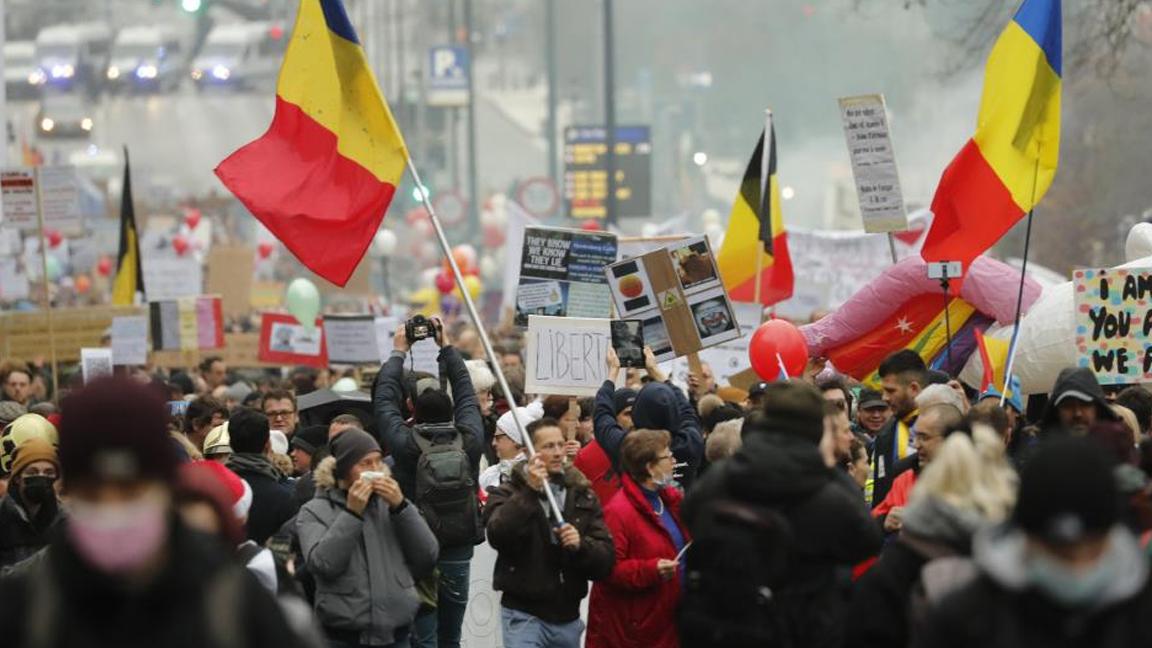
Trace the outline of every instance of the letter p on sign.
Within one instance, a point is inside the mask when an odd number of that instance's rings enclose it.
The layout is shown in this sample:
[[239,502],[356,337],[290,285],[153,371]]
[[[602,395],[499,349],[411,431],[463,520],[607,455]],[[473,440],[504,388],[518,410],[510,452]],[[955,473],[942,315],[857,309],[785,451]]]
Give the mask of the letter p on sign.
[[433,78],[440,78],[455,77],[460,75],[460,71],[457,66],[456,57],[454,50],[446,48],[442,48],[435,51],[433,55]]

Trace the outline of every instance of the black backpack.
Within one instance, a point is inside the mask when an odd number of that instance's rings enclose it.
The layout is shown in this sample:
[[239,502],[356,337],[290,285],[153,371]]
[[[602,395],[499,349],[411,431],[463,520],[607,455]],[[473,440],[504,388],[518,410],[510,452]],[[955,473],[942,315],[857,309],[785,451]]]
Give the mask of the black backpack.
[[414,427],[413,439],[421,453],[416,463],[414,501],[442,547],[477,544],[483,541],[483,535],[476,482],[473,476],[471,461],[464,450],[463,437],[452,423],[420,424]]
[[694,647],[758,648],[791,646],[791,635],[783,611],[783,603],[794,539],[790,523],[780,512],[733,499],[723,499],[709,503],[700,513],[693,530],[693,541],[685,556],[685,589],[680,611],[682,645]]

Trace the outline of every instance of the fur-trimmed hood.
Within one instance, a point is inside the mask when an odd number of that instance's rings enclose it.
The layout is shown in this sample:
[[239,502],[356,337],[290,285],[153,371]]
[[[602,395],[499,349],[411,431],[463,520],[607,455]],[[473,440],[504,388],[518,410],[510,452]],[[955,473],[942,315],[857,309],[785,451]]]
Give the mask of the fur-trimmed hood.
[[313,480],[318,490],[328,490],[337,488],[335,473],[336,461],[334,457],[329,456],[323,459],[313,471]]

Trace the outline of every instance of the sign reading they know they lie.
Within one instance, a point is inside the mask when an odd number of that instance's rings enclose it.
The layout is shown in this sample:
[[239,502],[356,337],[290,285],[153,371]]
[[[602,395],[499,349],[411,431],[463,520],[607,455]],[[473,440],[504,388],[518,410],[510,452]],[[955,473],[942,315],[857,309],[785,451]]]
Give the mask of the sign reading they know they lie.
[[1152,268],[1114,268],[1110,269],[1080,269],[1073,273],[1075,304],[1075,339],[1079,356],[1079,366],[1091,368],[1101,384],[1119,384],[1152,382],[1152,274]]

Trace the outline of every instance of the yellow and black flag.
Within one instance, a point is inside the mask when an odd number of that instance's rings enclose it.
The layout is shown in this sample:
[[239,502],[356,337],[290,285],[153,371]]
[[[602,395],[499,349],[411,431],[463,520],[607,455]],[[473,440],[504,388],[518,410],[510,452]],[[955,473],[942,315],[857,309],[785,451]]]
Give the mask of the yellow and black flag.
[[765,126],[747,168],[731,212],[727,232],[716,260],[726,288],[733,301],[771,305],[789,298],[793,295],[794,278],[782,217],[779,187],[776,174],[777,168],[776,146],[772,114],[768,110]]
[[122,194],[120,236],[117,269],[112,291],[112,305],[135,305],[138,293],[142,298],[145,292],[138,232],[135,219],[130,177],[130,166],[127,148],[124,148],[125,166]]

